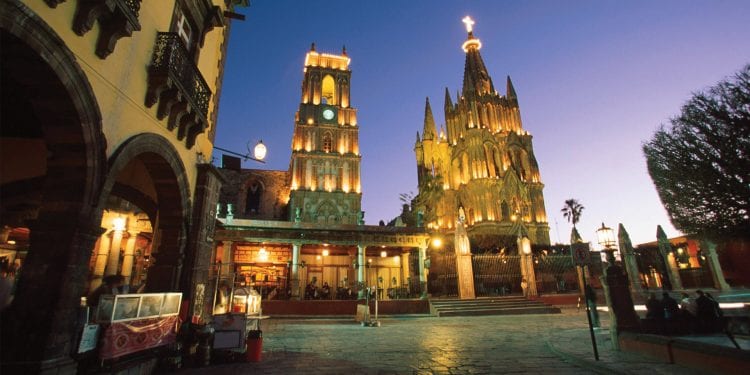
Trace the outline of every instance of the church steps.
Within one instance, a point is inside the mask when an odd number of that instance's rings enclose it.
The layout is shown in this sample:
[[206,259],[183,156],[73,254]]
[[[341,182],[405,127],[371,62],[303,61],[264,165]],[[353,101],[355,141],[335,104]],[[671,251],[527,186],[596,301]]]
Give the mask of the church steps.
[[430,300],[430,307],[431,314],[438,317],[445,316],[466,316],[489,315],[511,315],[534,314],[546,314],[559,313],[560,309],[536,300],[531,300],[521,297],[499,297],[497,298],[486,298],[470,300]]

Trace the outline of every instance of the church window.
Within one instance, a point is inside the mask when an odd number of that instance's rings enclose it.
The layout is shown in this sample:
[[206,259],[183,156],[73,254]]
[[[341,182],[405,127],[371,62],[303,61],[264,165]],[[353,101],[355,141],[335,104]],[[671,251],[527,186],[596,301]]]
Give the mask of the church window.
[[503,200],[501,204],[501,209],[502,219],[503,221],[507,221],[510,217],[510,213],[508,204]]
[[323,103],[328,103],[335,104],[335,81],[331,75],[326,75],[322,81],[322,89],[321,96],[325,102]]
[[260,207],[260,203],[263,190],[263,186],[257,181],[253,181],[248,187],[247,192],[245,212],[247,214],[254,214],[259,212]]
[[323,138],[323,151],[327,153],[331,152],[332,148],[332,144],[331,135],[329,134],[325,134]]

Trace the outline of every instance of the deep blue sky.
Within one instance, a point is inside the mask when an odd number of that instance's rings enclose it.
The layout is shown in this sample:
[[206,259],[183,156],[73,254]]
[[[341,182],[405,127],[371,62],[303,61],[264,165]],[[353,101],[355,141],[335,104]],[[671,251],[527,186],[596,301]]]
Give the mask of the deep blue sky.
[[552,241],[568,242],[570,226],[559,212],[565,199],[576,198],[586,207],[578,227],[585,240],[595,240],[595,230],[602,221],[613,228],[623,222],[635,244],[655,240],[656,224],[661,224],[670,236],[680,234],[671,225],[646,170],[641,146],[663,122],[675,115],[691,94],[731,75],[750,60],[750,1],[426,1],[310,1],[254,0],[249,8],[239,9],[248,19],[233,23],[220,107],[216,146],[245,151],[245,142],[262,139],[270,151],[265,165],[246,161],[244,168],[288,169],[294,115],[299,103],[304,56],[313,40],[320,52],[340,53],[343,44],[352,60],[352,106],[358,109],[362,163],[363,208],[368,225],[394,218],[400,211],[399,193],[416,191],[416,169],[413,148],[417,131],[422,129],[425,97],[429,95],[437,124],[444,124],[443,103],[445,86],[453,93],[461,89],[465,56],[460,47],[467,35],[461,20],[466,14],[475,19],[474,33],[483,43],[481,53],[497,90],[504,95],[506,74],[512,77],[519,99],[524,127],[534,136],[534,150],[540,166]]

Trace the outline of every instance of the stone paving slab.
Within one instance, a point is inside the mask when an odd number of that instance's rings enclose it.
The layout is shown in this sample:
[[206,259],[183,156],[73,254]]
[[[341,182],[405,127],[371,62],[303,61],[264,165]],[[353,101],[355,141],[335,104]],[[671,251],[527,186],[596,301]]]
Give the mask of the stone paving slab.
[[[182,374],[243,374],[247,373],[268,374],[583,374],[606,373],[643,374],[693,374],[697,372],[678,366],[659,363],[637,355],[612,351],[606,329],[598,332],[601,361],[594,361],[584,312],[565,308],[561,314],[505,316],[397,318],[393,317],[381,319],[381,327],[363,327],[352,320],[310,319],[303,320],[283,319],[271,319],[263,323],[263,360],[257,363],[235,363],[219,364],[204,368],[183,369]],[[602,315],[602,324],[606,327],[607,317]]]

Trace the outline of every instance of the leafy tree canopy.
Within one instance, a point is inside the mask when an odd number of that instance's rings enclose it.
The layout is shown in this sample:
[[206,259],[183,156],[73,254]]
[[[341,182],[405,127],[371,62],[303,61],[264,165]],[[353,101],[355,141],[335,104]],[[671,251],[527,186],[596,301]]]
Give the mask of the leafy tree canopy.
[[671,119],[669,125],[662,125],[650,141],[643,146],[649,173],[674,226],[687,234],[705,235],[712,238],[723,239],[742,236],[747,237],[750,232],[750,66],[746,65],[732,78],[721,82],[704,92],[697,93],[683,106],[680,115]]

